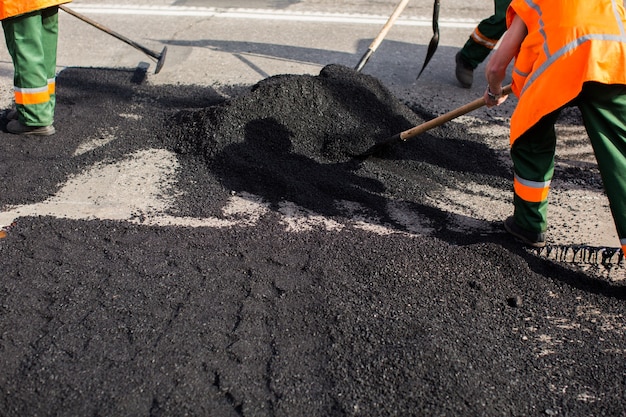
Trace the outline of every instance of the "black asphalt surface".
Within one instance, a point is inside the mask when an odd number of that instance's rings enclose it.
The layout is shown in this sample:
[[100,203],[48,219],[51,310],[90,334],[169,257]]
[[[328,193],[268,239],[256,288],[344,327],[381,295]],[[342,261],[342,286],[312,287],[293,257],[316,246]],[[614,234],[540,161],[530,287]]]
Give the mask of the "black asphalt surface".
[[[375,79],[332,64],[316,76],[285,75],[268,79],[227,100],[209,87],[149,85],[141,71],[69,68],[58,76],[57,135],[47,138],[22,138],[0,132],[0,207],[39,202],[56,193],[63,182],[98,163],[112,163],[145,148],[173,151],[181,163],[171,191],[177,196],[171,214],[192,217],[218,216],[230,195],[247,193],[259,196],[271,210],[253,226],[241,225],[227,228],[151,226],[129,222],[20,217],[0,242],[0,416],[441,416],[624,415],[626,396],[626,289],[624,285],[526,251],[495,224],[486,222],[479,233],[464,233],[448,226],[454,216],[426,203],[444,187],[462,187],[468,181],[510,188],[510,166],[499,166],[489,147],[455,121],[423,135],[417,144],[406,142],[365,160],[352,157],[379,140],[431,117],[418,103],[400,103]],[[286,200],[345,226],[340,230],[286,231],[279,208]],[[386,210],[390,201],[399,202],[429,223],[431,234],[408,233]],[[116,140],[92,151],[75,156],[74,151],[86,137],[115,125]],[[354,227],[351,220],[356,216],[377,219],[395,233],[382,235]],[[588,172],[567,171],[573,180],[590,181]],[[339,200],[359,204],[357,212],[346,209]],[[140,120],[118,116],[130,113],[141,115]]]

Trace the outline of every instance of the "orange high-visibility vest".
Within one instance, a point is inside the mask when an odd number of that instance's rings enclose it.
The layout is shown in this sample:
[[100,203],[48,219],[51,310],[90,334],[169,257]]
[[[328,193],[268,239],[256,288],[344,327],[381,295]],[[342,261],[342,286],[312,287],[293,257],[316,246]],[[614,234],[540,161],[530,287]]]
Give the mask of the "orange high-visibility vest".
[[72,0],[0,0],[0,20],[39,10],[58,5],[70,2]]
[[507,12],[507,27],[517,14],[526,24],[528,32],[515,59],[513,74],[512,90],[519,99],[511,120],[511,144],[544,116],[560,108],[578,96],[584,82],[594,81],[606,84],[626,84],[626,14],[622,1],[612,0],[513,0]]

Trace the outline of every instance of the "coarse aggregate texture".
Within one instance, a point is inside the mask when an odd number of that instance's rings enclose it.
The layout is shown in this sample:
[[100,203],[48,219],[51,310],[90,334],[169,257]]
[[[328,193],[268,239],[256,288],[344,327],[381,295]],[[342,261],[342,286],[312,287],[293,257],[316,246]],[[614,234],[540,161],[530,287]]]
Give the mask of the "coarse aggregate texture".
[[[510,168],[460,123],[451,122],[366,160],[351,157],[378,141],[431,117],[418,103],[400,103],[375,79],[332,64],[316,76],[284,75],[268,79],[227,99],[208,87],[148,85],[137,71],[69,68],[58,76],[57,135],[47,138],[20,138],[2,133],[0,143],[0,207],[34,203],[55,195],[63,183],[98,164],[110,164],[153,148],[174,153],[180,165],[162,189],[171,215],[193,218],[225,217],[223,210],[233,196],[244,196],[268,208],[253,225],[244,222],[226,227],[188,227],[149,224],[150,213],[137,212],[129,221],[64,219],[52,216],[19,217],[0,243],[0,415],[212,416],[623,415],[626,393],[626,291],[622,283],[530,254],[504,233],[498,223],[476,219],[479,228],[450,227],[470,220],[431,205],[445,189],[480,184],[505,191],[510,185]],[[317,226],[292,229],[285,227],[287,203],[326,220]],[[566,171],[573,181],[598,181],[596,176],[573,166]],[[391,208],[403,208],[424,227],[411,229]],[[102,143],[89,151],[76,152],[85,141]],[[355,219],[375,228],[357,227]]]

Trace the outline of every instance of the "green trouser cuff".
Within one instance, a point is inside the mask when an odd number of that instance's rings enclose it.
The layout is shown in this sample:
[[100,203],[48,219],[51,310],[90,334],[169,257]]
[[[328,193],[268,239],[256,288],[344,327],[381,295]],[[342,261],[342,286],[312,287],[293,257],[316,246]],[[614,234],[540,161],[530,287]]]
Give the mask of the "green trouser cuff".
[[547,200],[537,203],[533,203],[524,201],[518,196],[514,194],[514,216],[516,224],[520,227],[528,231],[538,233],[544,233],[547,229],[547,214],[548,202]]
[[469,38],[466,43],[461,50],[460,54],[464,62],[469,65],[474,70],[479,64],[483,62],[492,50],[484,46],[475,42],[472,38]]

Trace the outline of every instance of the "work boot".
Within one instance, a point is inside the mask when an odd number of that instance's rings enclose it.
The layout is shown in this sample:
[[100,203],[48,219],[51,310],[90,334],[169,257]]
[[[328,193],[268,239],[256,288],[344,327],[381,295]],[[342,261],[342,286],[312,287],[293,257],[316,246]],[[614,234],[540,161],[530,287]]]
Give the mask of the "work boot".
[[19,121],[14,119],[9,121],[7,125],[7,131],[14,134],[21,135],[30,135],[47,136],[55,134],[55,129],[53,125],[43,126],[28,126],[24,125]]
[[464,88],[471,88],[473,81],[473,68],[468,64],[464,60],[461,55],[460,51],[455,55],[456,67],[455,73],[457,79]]
[[545,237],[545,233],[530,232],[518,226],[515,221],[513,216],[509,216],[504,222],[504,227],[507,232],[512,235],[525,244],[531,247],[537,248],[541,248],[545,247],[546,243]]
[[18,118],[18,114],[17,110],[13,109],[12,110],[8,110],[6,114],[6,119],[9,120],[17,120]]

